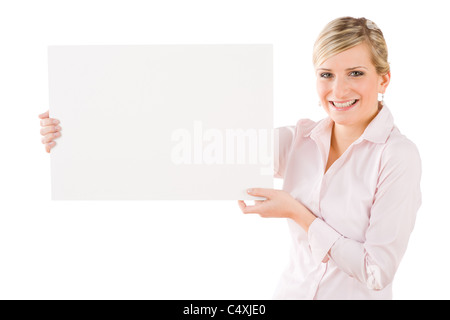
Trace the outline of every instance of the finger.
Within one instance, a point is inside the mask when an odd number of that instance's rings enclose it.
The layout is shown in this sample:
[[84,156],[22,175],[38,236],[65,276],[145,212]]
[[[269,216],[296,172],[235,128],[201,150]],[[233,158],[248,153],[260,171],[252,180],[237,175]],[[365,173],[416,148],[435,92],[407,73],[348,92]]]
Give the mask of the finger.
[[255,212],[249,212],[252,211],[248,208],[252,208],[255,206],[247,206],[247,204],[242,200],[238,200],[238,204],[240,208],[243,213],[257,213]]
[[50,153],[51,148],[53,148],[56,144],[56,142],[52,141],[52,142],[45,144],[45,149],[47,153]]
[[246,207],[242,209],[242,212],[246,214],[259,214],[261,210],[258,209],[260,209],[259,206],[246,206]]
[[56,132],[54,133],[50,133],[44,136],[41,140],[43,144],[46,144],[52,142],[54,138],[55,139],[57,138],[61,135],[60,132]]
[[244,211],[246,207],[246,205],[244,201],[242,200],[238,200],[238,204],[242,212],[243,211]]
[[255,210],[255,206],[251,206],[247,205],[244,201],[240,200],[238,201],[239,205],[240,209],[241,209],[242,213],[247,214],[256,214],[258,213],[256,209]]
[[238,203],[242,212],[245,213],[256,213],[260,214],[261,212],[265,211],[264,201],[260,200],[256,200],[254,201],[254,205],[247,205],[244,200],[239,200]]
[[275,189],[259,188],[252,188],[247,190],[248,194],[259,197],[264,197],[268,199],[272,197],[274,190]]
[[43,135],[43,136],[48,134],[51,133],[59,132],[61,129],[61,127],[59,126],[45,126],[47,127],[43,127],[40,131],[40,134]]
[[49,118],[49,111],[44,112],[46,113],[39,114],[39,118],[42,119]]
[[56,119],[52,118],[45,118],[40,121],[40,124],[42,127],[52,125],[56,125],[60,123],[60,121]]

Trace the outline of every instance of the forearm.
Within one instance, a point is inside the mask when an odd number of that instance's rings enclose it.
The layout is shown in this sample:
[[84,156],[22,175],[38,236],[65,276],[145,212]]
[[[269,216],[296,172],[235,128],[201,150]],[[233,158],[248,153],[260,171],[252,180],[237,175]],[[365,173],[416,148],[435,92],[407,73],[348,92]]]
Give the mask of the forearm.
[[299,202],[292,208],[291,209],[288,214],[288,217],[294,221],[299,225],[307,232],[308,232],[310,226],[316,218],[316,216],[307,208],[302,204]]
[[399,256],[395,243],[390,241],[374,243],[362,242],[346,237],[338,232],[320,218],[315,218],[308,228],[308,240],[313,259],[317,264],[322,263],[326,263],[330,259],[343,271],[350,276],[367,285],[369,289],[379,290],[391,283],[400,260],[401,254]]
[[365,244],[345,237],[341,237],[335,242],[330,250],[329,256],[340,269],[349,275],[366,284],[368,288],[375,290],[380,290],[392,282],[398,262],[384,250],[371,249],[372,254],[366,249]]

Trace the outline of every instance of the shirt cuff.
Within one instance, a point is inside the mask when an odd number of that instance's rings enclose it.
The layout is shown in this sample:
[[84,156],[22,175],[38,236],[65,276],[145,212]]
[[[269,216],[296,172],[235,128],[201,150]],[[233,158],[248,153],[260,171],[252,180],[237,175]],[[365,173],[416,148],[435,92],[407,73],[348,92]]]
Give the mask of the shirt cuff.
[[308,232],[308,238],[309,246],[311,250],[313,259],[316,264],[320,264],[324,259],[333,245],[341,236],[341,235],[320,218],[316,218],[309,227]]

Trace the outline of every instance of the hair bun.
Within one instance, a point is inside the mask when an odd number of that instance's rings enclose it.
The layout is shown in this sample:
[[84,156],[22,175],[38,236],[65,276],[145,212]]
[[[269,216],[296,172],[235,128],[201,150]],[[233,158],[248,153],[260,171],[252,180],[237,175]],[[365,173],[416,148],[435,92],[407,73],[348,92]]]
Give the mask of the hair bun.
[[366,26],[368,29],[375,30],[379,29],[377,25],[372,21],[367,19],[366,22]]

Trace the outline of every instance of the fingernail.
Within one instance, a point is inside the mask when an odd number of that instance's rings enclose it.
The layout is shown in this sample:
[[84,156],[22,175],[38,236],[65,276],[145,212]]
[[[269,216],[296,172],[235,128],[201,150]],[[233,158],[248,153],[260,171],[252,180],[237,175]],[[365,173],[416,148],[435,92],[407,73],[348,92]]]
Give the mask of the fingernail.
[[57,131],[55,134],[54,132],[54,137],[59,137],[60,135],[59,131],[58,133]]
[[251,194],[253,191],[253,189],[249,188],[251,189],[247,189],[247,193]]
[[61,127],[60,126],[56,126],[55,129],[57,131],[61,130]]
[[53,124],[59,124],[60,121],[56,119],[54,119],[53,122]]

